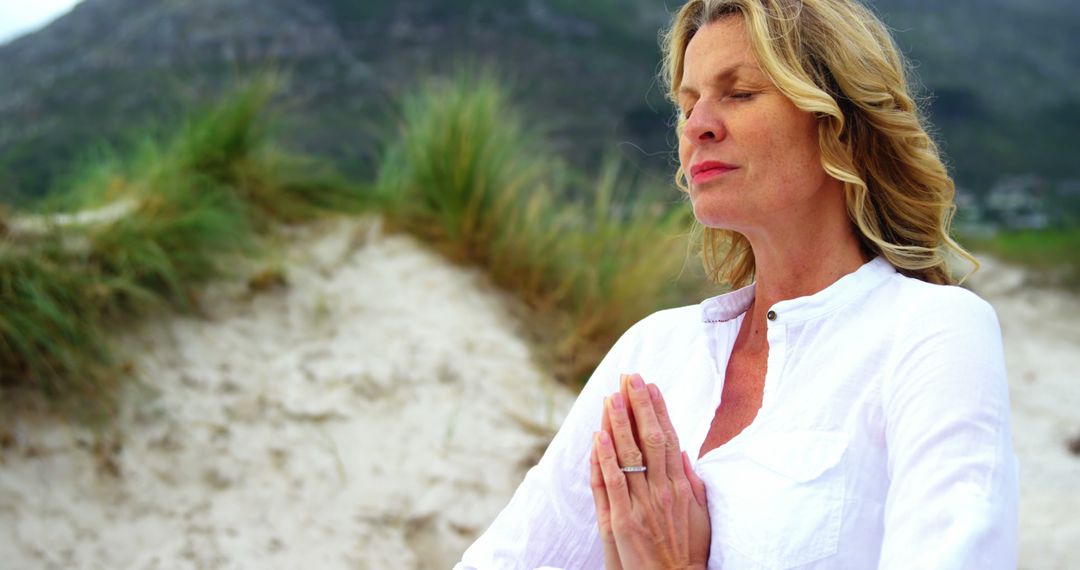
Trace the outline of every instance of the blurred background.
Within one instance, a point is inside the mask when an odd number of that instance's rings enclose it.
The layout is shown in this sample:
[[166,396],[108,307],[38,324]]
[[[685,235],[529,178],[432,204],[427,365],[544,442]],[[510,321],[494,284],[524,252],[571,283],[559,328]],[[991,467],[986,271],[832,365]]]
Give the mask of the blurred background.
[[[680,3],[655,0],[54,0],[34,2],[0,1],[0,399],[0,559],[13,568],[448,567],[491,520],[544,448],[591,370],[625,328],[656,309],[691,303],[723,291],[706,285],[690,243],[691,212],[673,183],[673,115],[659,80],[658,33]],[[984,268],[964,283],[995,305],[1005,338],[1017,449],[1023,465],[1021,568],[1070,568],[1080,536],[1080,380],[1080,142],[1080,13],[1069,0],[877,0],[870,2],[908,55],[919,100],[958,186],[956,237],[975,251]]]

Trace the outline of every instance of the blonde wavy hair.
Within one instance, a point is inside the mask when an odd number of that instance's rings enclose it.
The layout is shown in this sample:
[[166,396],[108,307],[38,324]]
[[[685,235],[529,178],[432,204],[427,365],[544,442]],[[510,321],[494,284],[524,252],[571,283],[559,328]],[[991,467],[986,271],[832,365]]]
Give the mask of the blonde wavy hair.
[[[734,15],[742,15],[756,59],[777,88],[799,108],[818,117],[818,137],[824,171],[843,183],[848,218],[856,229],[864,253],[871,257],[881,254],[903,274],[936,284],[956,284],[945,263],[950,252],[969,261],[977,271],[979,263],[950,236],[949,229],[955,210],[955,188],[935,144],[924,127],[923,116],[910,93],[904,59],[883,23],[857,0],[690,0],[680,9],[663,35],[663,76],[668,88],[668,97],[678,110],[677,93],[682,80],[685,48],[698,30],[711,22]],[[748,240],[738,232],[699,226],[704,267],[710,280],[738,287],[748,284],[754,275],[754,257]],[[685,173],[680,165],[675,176],[677,186],[688,193]],[[675,129],[681,138],[684,120],[680,115]]]

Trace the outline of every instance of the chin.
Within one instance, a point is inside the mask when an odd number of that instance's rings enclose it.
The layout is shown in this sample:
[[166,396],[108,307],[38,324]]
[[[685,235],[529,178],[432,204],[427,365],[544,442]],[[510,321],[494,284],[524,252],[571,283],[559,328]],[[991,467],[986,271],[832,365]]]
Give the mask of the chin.
[[693,208],[695,219],[704,226],[717,229],[732,230],[739,226],[738,219],[729,209],[719,208],[715,204],[703,205],[695,203]]

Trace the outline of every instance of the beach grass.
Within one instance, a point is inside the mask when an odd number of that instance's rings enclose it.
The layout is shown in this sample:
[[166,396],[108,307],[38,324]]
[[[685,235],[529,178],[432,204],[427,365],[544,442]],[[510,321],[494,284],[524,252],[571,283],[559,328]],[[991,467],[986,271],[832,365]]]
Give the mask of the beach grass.
[[[0,387],[6,395],[27,394],[44,397],[68,416],[95,422],[112,414],[118,389],[127,376],[124,365],[112,355],[105,332],[120,322],[160,309],[197,310],[197,286],[227,273],[235,256],[249,256],[259,251],[259,237],[279,222],[300,222],[329,211],[355,211],[363,208],[362,189],[338,178],[318,162],[276,148],[269,140],[270,102],[279,85],[271,75],[252,80],[186,123],[172,140],[162,142],[147,137],[126,161],[117,155],[107,156],[73,179],[70,191],[49,201],[44,214],[24,215],[7,211],[0,219],[0,295],[5,309],[0,315]],[[73,213],[113,207],[124,206],[118,214],[87,222]]]
[[184,124],[170,141],[148,137],[127,154],[104,152],[70,181],[70,190],[49,200],[38,213],[0,212],[0,296],[6,309],[0,316],[0,394],[42,396],[68,416],[96,422],[114,413],[117,393],[132,371],[111,351],[107,333],[123,323],[157,311],[198,311],[198,287],[238,266],[236,259],[259,254],[263,236],[279,223],[303,222],[330,212],[382,211],[389,227],[413,233],[456,262],[478,266],[499,286],[519,298],[528,312],[523,321],[555,376],[572,384],[583,382],[618,337],[633,323],[657,309],[695,302],[710,292],[689,244],[690,209],[676,190],[632,184],[619,161],[611,158],[595,175],[575,172],[545,146],[545,138],[512,103],[508,89],[491,72],[476,69],[429,81],[401,102],[400,130],[389,136],[376,180],[367,186],[343,180],[318,161],[285,151],[272,143],[270,105],[278,84],[273,76],[255,80]]
[[420,236],[452,259],[481,267],[495,284],[515,294],[532,310],[528,326],[550,349],[552,369],[559,378],[574,383],[586,379],[615,340],[634,322],[660,308],[699,301],[707,286],[687,245],[692,217],[688,206],[674,190],[631,187],[614,158],[596,176],[576,176],[544,146],[544,138],[512,103],[508,90],[491,71],[471,69],[426,82],[402,100],[400,130],[392,136],[377,174],[376,191],[392,225]]

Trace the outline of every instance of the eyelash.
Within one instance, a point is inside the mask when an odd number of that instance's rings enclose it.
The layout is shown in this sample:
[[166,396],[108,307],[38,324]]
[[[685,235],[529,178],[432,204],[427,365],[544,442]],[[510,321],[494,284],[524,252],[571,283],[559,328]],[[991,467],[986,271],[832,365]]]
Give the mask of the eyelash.
[[[728,96],[732,99],[739,101],[746,101],[752,99],[755,94],[754,92],[744,91],[738,91],[740,92],[735,92]],[[691,108],[683,112],[682,115],[684,120],[688,119],[693,110],[693,106]]]

